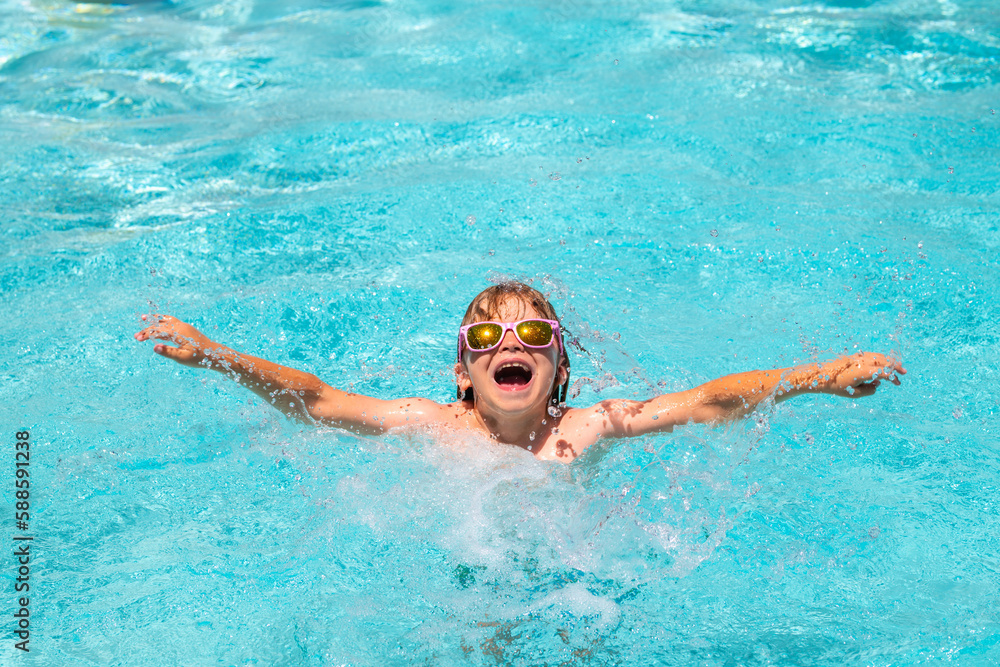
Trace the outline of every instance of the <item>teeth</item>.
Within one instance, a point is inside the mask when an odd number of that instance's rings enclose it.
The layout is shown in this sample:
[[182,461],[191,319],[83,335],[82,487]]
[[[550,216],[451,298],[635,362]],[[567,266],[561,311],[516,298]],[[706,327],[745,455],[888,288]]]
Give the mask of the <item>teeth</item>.
[[506,368],[511,367],[515,367],[520,368],[526,371],[530,371],[529,367],[525,364],[520,362],[514,361],[504,362],[497,368],[497,372]]

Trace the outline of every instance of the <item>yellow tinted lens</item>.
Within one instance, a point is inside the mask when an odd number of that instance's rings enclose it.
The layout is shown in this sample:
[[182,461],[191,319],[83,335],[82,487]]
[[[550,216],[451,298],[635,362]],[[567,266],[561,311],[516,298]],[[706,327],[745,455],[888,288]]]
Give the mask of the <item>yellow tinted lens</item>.
[[469,328],[467,332],[467,341],[470,348],[476,350],[481,350],[490,348],[498,343],[502,337],[503,331],[499,325],[491,323],[482,323]]
[[546,346],[552,341],[553,331],[551,325],[545,322],[534,320],[530,320],[518,324],[516,328],[516,332],[521,341],[527,345],[536,346]]

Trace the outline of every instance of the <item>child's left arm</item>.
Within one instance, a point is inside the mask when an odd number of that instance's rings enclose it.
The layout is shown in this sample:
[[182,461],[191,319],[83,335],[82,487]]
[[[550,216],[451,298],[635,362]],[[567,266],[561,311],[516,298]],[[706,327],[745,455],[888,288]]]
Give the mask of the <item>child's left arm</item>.
[[630,437],[652,432],[669,431],[675,426],[692,422],[703,423],[719,423],[750,414],[763,400],[773,396],[776,402],[804,393],[825,393],[854,398],[873,395],[883,378],[897,385],[901,384],[898,376],[907,373],[900,361],[875,353],[859,353],[829,361],[792,368],[739,373],[712,380],[690,390],[662,395],[646,401],[608,400],[581,411],[577,418],[589,416],[598,427],[602,437]]

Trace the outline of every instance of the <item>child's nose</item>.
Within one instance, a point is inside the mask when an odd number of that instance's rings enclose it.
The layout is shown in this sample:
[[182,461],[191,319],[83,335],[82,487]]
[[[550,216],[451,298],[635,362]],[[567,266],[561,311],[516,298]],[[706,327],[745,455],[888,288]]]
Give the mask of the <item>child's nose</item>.
[[517,349],[523,351],[523,346],[514,334],[513,330],[507,330],[501,342],[500,349],[505,350]]

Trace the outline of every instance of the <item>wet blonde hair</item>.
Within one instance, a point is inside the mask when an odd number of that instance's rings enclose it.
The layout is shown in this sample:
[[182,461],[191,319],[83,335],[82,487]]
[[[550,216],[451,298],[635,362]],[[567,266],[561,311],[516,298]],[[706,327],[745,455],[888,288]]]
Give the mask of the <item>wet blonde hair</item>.
[[[556,321],[560,321],[554,308],[541,292],[523,283],[515,281],[506,281],[491,286],[479,293],[469,305],[461,323],[462,326],[481,321],[495,320],[499,315],[501,307],[510,300],[515,299],[535,310],[542,318]],[[566,369],[566,382],[553,388],[552,398],[553,402],[565,402],[569,384],[570,365],[566,348],[565,334],[563,335],[560,362]],[[474,394],[471,387],[464,392],[458,387],[458,399],[466,401],[474,401]]]

